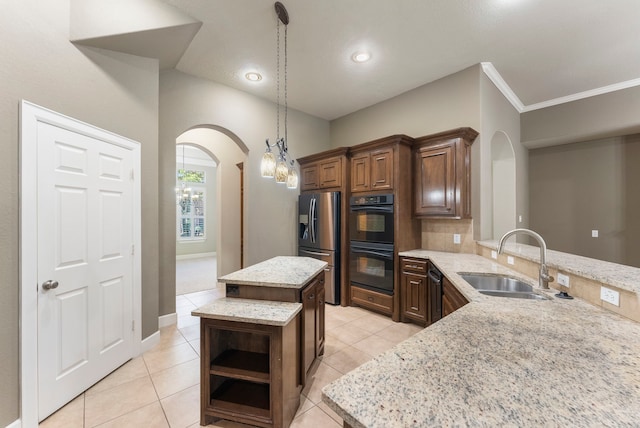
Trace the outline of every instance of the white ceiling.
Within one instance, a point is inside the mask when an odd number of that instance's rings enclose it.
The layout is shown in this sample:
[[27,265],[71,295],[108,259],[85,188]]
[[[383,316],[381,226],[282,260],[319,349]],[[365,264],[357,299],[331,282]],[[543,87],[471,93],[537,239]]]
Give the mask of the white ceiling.
[[[289,106],[321,118],[331,120],[374,104],[478,63],[489,61],[516,96],[522,110],[538,108],[540,104],[585,92],[607,90],[640,84],[640,0],[283,0],[290,17],[288,91]],[[215,81],[275,101],[276,16],[272,0],[162,0],[203,23],[175,67],[180,71]],[[372,61],[357,65],[350,58],[353,51],[367,49],[373,53]],[[244,80],[244,74],[254,69],[264,76],[262,82],[252,83]]]

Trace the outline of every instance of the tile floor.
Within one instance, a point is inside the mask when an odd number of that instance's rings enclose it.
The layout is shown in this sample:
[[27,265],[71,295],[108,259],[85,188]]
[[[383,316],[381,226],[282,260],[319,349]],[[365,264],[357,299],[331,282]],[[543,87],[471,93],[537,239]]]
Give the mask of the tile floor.
[[[41,423],[41,428],[144,427],[199,428],[199,318],[190,316],[191,310],[224,295],[224,285],[217,289],[176,296],[177,325],[161,328],[160,342],[155,348],[128,362]],[[395,323],[388,318],[360,308],[326,305],[326,334],[325,355],[317,361],[302,393],[300,407],[292,424],[292,428],[342,427],[342,420],[321,401],[321,389],[330,382],[419,331],[420,327],[411,324]],[[246,425],[221,420],[216,424],[208,427],[246,427]]]

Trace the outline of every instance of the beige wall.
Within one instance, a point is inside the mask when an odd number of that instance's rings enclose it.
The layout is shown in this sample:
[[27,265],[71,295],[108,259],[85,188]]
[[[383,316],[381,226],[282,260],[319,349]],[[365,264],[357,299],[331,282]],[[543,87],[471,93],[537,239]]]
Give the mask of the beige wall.
[[[511,199],[511,195],[503,194],[493,194],[493,180],[492,175],[493,159],[501,157],[492,153],[492,139],[507,138],[512,148],[515,158],[515,199],[514,203],[517,216],[522,216],[522,222],[514,223],[519,227],[527,227],[529,215],[528,172],[528,150],[520,143],[520,115],[484,73],[480,77],[482,126],[480,130],[480,163],[476,162],[472,165],[474,178],[473,187],[474,195],[479,195],[480,208],[474,206],[474,213],[481,212],[480,220],[474,214],[474,236],[478,239],[490,239],[494,238],[493,227],[494,212],[493,214],[494,199],[507,198]],[[478,197],[474,197],[474,201],[478,201]],[[480,168],[475,167],[480,164]]]
[[[191,128],[201,125],[217,127],[222,130],[233,140],[246,148],[248,153],[245,169],[245,265],[250,265],[277,255],[292,255],[296,253],[296,244],[294,228],[299,190],[289,190],[283,185],[278,185],[272,180],[263,179],[259,173],[259,164],[265,147],[264,142],[267,137],[273,142],[275,137],[276,108],[273,103],[237,90],[209,81],[189,76],[178,71],[172,70],[160,74],[160,177],[159,182],[160,206],[160,314],[167,314],[175,311],[175,236],[172,228],[175,223],[174,180],[176,137]],[[289,152],[296,158],[329,149],[329,122],[293,110],[289,110]],[[223,251],[220,245],[217,252]],[[224,219],[220,221],[224,228]]]
[[521,137],[523,144],[530,148],[537,148],[557,144],[570,143],[623,135],[627,135],[640,132],[640,86],[621,90],[547,108],[524,113],[521,116],[522,133]]
[[140,142],[142,147],[142,213],[144,220],[142,226],[143,338],[157,330],[158,241],[157,186],[157,153],[158,61],[104,51],[77,48],[68,41],[69,17],[70,13],[68,0],[55,0],[49,1],[23,0],[18,2],[4,2],[0,22],[0,55],[3,65],[0,69],[0,144],[3,154],[0,158],[1,201],[0,206],[0,311],[0,398],[0,426],[6,426],[19,418],[18,297],[19,293],[18,238],[18,149],[18,111],[20,99],[24,99]]
[[[638,222],[640,215],[640,193],[636,190],[640,179],[640,133],[626,137],[616,137],[531,150],[530,159],[531,227],[543,235],[549,248],[560,251],[618,263],[640,267],[640,236]],[[599,229],[599,238],[591,238],[592,229]]]
[[479,82],[480,66],[474,66],[425,85],[385,101],[335,120],[331,121],[331,143],[333,147],[351,146],[394,134],[405,134],[412,137],[417,137],[456,128],[469,126],[479,131],[481,126],[479,107],[480,99]]

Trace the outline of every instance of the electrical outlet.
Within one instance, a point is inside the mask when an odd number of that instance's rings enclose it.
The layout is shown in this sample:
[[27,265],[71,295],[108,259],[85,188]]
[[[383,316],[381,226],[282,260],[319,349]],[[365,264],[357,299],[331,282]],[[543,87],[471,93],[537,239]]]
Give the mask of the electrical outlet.
[[497,256],[497,251],[493,250],[491,252],[491,258],[493,259],[497,259],[498,255]]
[[601,300],[611,304],[619,307],[619,292],[609,289],[605,287],[601,287],[601,291],[600,294]]
[[561,273],[558,273],[557,276],[557,283],[560,285],[567,287],[567,288],[570,287],[570,281],[568,276]]
[[459,234],[453,234],[453,240],[454,244],[460,244],[461,242],[461,235]]
[[522,215],[519,215],[518,218],[518,222],[521,223],[522,223]]
[[514,257],[510,256],[507,257],[507,262],[509,265],[513,265],[515,264]]
[[599,231],[597,230],[592,230],[591,233],[592,238],[598,238],[599,234]]

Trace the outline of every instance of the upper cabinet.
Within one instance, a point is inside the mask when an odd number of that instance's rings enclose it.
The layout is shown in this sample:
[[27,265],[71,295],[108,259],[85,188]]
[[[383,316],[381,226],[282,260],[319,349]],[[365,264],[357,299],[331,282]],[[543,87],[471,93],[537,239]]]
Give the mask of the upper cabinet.
[[394,155],[393,148],[383,148],[354,154],[351,160],[351,171],[352,175],[351,184],[351,192],[357,192],[383,190],[393,190],[393,177]]
[[427,136],[416,139],[414,157],[415,161],[414,178],[414,189],[415,195],[414,214],[419,217],[471,218],[471,145],[479,133],[471,128],[459,128],[453,130]]
[[342,148],[298,159],[301,169],[301,191],[330,190],[342,190],[344,180],[347,175],[346,170],[347,163],[346,154],[347,150]]

